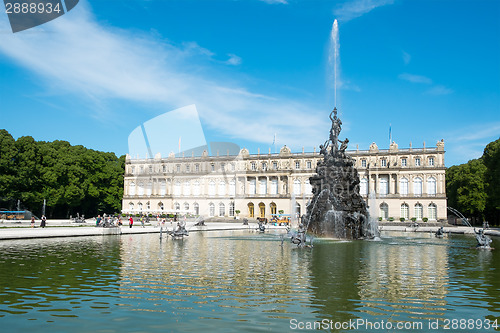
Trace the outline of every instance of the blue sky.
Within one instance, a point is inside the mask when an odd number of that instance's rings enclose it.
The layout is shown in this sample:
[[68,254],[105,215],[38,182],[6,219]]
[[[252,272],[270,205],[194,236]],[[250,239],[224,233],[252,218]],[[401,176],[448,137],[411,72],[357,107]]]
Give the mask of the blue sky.
[[333,86],[328,59],[330,31],[335,18],[339,21],[339,61],[337,103],[344,126],[341,135],[350,139],[350,149],[367,149],[372,141],[382,148],[388,148],[390,125],[393,139],[401,147],[434,146],[438,140],[445,139],[446,166],[463,163],[480,156],[485,145],[500,137],[500,0],[364,0],[342,1],[300,0],[220,0],[216,1],[172,0],[82,0],[75,8],[64,16],[38,27],[15,34],[11,32],[6,14],[0,14],[0,128],[6,128],[15,138],[29,134],[37,140],[64,140],[90,148],[124,154],[128,152],[128,136],[138,126],[168,111],[195,103],[207,142],[222,141],[234,142],[254,153],[271,149],[275,132],[278,146],[286,144],[295,151],[310,150],[327,140],[329,125],[328,115],[333,107]]

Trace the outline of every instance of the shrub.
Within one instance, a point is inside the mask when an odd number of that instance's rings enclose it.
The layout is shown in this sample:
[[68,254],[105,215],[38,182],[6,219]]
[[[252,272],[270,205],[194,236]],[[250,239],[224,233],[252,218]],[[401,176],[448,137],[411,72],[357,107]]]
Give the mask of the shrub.
[[401,222],[404,222],[405,220],[404,216],[403,218],[402,216],[400,219]]
[[395,220],[394,219],[393,217],[389,217],[389,219],[387,219],[391,222]]
[[417,218],[416,220],[416,217],[412,217],[411,220],[414,222],[416,222]]
[[378,221],[382,221],[382,217],[380,217],[379,216]]
[[427,222],[428,220],[429,219],[425,217],[421,220],[423,220],[423,222]]

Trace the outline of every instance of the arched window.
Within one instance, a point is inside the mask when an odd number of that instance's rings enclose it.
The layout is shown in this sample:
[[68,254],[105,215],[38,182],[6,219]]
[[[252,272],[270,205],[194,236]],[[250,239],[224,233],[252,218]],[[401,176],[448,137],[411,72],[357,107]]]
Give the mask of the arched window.
[[277,207],[275,203],[273,201],[270,205],[270,208],[271,214],[277,214]]
[[218,194],[221,196],[225,196],[226,194],[226,185],[225,181],[221,180],[220,182],[219,180],[218,190]]
[[144,194],[144,185],[141,181],[138,185],[138,194],[139,196],[143,196]]
[[253,178],[249,180],[249,194],[256,194],[256,180],[257,179]]
[[181,194],[181,185],[180,181],[176,181],[174,185],[174,195],[176,196],[180,196]]
[[176,211],[180,211],[180,204],[179,203],[175,203],[175,205],[174,206]]
[[414,207],[414,216],[417,220],[421,220],[422,219],[423,211],[423,207],[420,203],[416,203]]
[[216,185],[215,181],[211,180],[209,183],[209,189],[208,187],[209,194],[208,192],[209,196],[215,196],[216,192]]
[[254,204],[250,202],[249,204],[248,202],[248,213],[249,217],[252,217],[253,219],[254,215]]
[[437,220],[437,208],[436,204],[432,203],[428,205],[428,216],[429,220]]
[[165,194],[166,196],[166,181],[164,180],[163,179],[160,183],[160,195],[164,196]]
[[360,182],[360,194],[363,195],[368,195],[368,180],[366,178],[362,178]]
[[[235,196],[236,192],[236,183],[234,179],[231,179],[229,182],[229,195],[231,196]],[[233,216],[232,214],[231,216]]]
[[404,196],[408,195],[408,179],[403,177],[403,178],[400,179],[400,184],[399,193]]
[[401,218],[404,218],[406,221],[409,217],[409,208],[408,204],[404,203],[401,206]]
[[379,218],[380,216],[383,220],[387,220],[389,216],[389,208],[387,203],[384,203],[380,204],[380,211]]
[[197,181],[194,181],[193,188],[193,195],[198,196],[199,196],[201,192],[200,189],[200,185],[199,181],[195,180]]
[[265,204],[261,202],[260,204],[259,202],[259,206],[260,218],[265,218]]
[[195,215],[199,215],[199,205],[198,203],[194,203],[193,208],[194,206],[194,213]]
[[293,193],[296,195],[300,195],[301,193],[301,183],[299,179],[295,179],[293,185]]
[[215,215],[215,205],[212,203],[210,203],[209,206],[209,215],[210,217],[214,217]]
[[414,192],[413,194],[416,196],[421,196],[422,194],[422,178],[418,177],[416,177],[417,178],[414,178],[413,182],[414,188],[413,186]]
[[184,209],[187,213],[189,211],[190,207],[189,203],[185,202],[187,203],[184,203]]
[[260,181],[259,192],[260,195],[266,195],[267,193],[267,180],[266,178],[262,178]]
[[436,178],[432,177],[429,177],[427,180],[427,189],[428,195],[433,196],[437,195],[436,194]]
[[142,203],[138,203],[138,208],[139,212],[142,212],[143,208],[143,204]]
[[135,182],[131,182],[129,186],[129,195],[134,196],[136,192],[136,187]]
[[131,201],[129,204],[129,209],[131,212],[134,211],[134,205]]
[[152,194],[152,183],[151,181],[147,183],[146,191],[146,195],[149,196],[153,195]]
[[161,201],[159,204],[158,202],[158,209],[161,211],[165,210],[164,209],[164,205]]
[[229,207],[229,216],[233,217],[235,214],[235,204],[234,202],[230,202]]
[[278,179],[276,178],[272,178],[271,181],[271,194],[273,195],[277,195],[278,193]]
[[224,203],[220,202],[222,203],[219,203],[219,216],[222,217],[225,215],[225,207]]

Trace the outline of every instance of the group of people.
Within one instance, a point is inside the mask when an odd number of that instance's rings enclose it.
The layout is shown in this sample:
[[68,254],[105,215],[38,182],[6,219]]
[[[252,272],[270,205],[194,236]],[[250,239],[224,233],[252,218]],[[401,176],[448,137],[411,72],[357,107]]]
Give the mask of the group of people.
[[[46,220],[47,220],[45,216],[46,215],[42,215],[40,223],[40,227],[43,228],[47,227],[46,226]],[[31,218],[31,228],[34,228],[35,226],[35,218],[33,215]]]

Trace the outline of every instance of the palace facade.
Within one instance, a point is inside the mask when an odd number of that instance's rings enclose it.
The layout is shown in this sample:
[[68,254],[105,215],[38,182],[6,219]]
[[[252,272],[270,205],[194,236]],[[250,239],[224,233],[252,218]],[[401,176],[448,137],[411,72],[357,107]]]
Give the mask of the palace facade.
[[[251,154],[244,147],[237,155],[211,156],[205,151],[202,156],[176,157],[173,153],[163,159],[159,154],[149,159],[133,159],[127,154],[125,169],[123,208],[122,212],[128,214],[190,213],[207,217],[263,217],[270,218],[272,214],[290,214],[293,218],[306,213],[306,208],[313,195],[309,179],[315,173],[316,163],[324,157],[318,152],[293,153],[284,145],[278,154]],[[379,149],[373,142],[368,150],[346,151],[354,159],[360,180],[360,192],[370,206],[369,213],[388,221],[414,218],[418,221],[445,221],[447,214],[445,183],[444,143],[442,139],[433,147],[399,149],[397,144],[393,142],[388,149]]]

